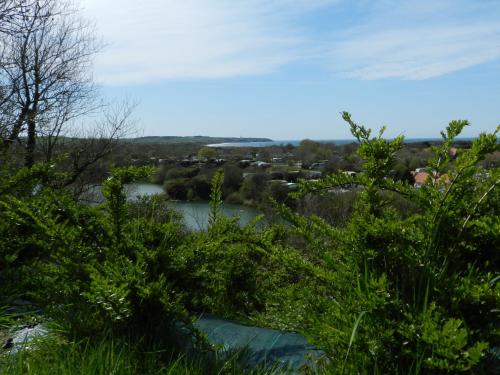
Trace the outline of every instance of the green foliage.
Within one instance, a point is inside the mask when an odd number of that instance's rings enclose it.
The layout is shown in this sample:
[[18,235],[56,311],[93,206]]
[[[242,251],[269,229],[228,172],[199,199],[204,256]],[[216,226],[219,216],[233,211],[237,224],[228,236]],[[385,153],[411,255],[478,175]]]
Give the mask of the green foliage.
[[[453,159],[448,152],[467,122],[454,120],[443,133],[443,144],[434,147],[427,167],[431,176],[421,188],[415,189],[407,179],[392,179],[404,139],[384,140],[383,130],[374,138],[369,129],[355,123],[347,112],[342,114],[359,144],[358,154],[363,166],[357,175],[339,172],[315,182],[300,181],[299,190],[287,198],[278,184],[268,184],[267,175],[253,174],[243,181],[241,197],[249,199],[271,193],[278,202],[297,197],[321,206],[322,217],[295,212],[292,205],[277,207],[289,224],[258,227],[259,218],[241,228],[236,218],[225,218],[221,210],[224,196],[241,182],[241,169],[229,168],[215,172],[209,194],[209,173],[167,181],[169,195],[179,187],[185,196],[211,195],[209,230],[191,233],[182,226],[179,215],[172,211],[165,196],[155,196],[127,202],[124,185],[151,175],[148,168],[116,168],[102,185],[106,202],[93,208],[76,201],[69,190],[58,188],[64,176],[55,172],[54,166],[42,165],[16,171],[2,168],[0,183],[0,299],[4,305],[20,296],[44,311],[44,319],[58,323],[69,336],[96,342],[108,336],[140,342],[146,351],[173,346],[173,328],[181,321],[189,328],[194,315],[204,312],[303,333],[327,353],[332,373],[375,373],[428,374],[487,371],[486,357],[499,343],[498,316],[500,289],[498,272],[500,240],[500,171],[496,168],[483,169],[481,161],[499,150],[496,133],[481,135]],[[96,348],[104,356],[114,355],[116,368],[137,369],[135,356],[130,362],[121,346]],[[74,367],[102,361],[73,355],[77,350],[60,347]],[[31,363],[43,373],[56,367],[43,367],[35,353],[11,371],[28,371],[23,363]],[[101,363],[87,368],[95,373],[110,370]],[[310,150],[312,144],[306,142],[302,148]],[[331,225],[341,218],[344,225]]]
[[198,158],[201,159],[212,159],[217,157],[217,150],[212,147],[202,147],[198,152]]
[[107,375],[111,374],[128,375],[144,374],[149,375],[172,375],[176,374],[193,375],[214,375],[250,373],[255,374],[270,374],[278,373],[271,370],[262,370],[246,371],[234,358],[224,361],[193,357],[162,348],[146,352],[139,343],[115,339],[107,339],[96,342],[85,340],[78,342],[66,342],[56,337],[42,340],[39,349],[24,352],[12,357],[0,357],[0,374],[5,375],[75,375],[80,374]]
[[[127,203],[124,185],[149,175],[149,169],[116,168],[103,187],[106,202],[98,207],[86,206],[75,201],[69,192],[41,186],[34,195],[29,192],[21,199],[10,194],[0,195],[0,228],[2,239],[0,252],[2,263],[0,291],[2,295],[17,294],[29,299],[44,311],[44,319],[56,321],[71,337],[94,338],[110,332],[121,337],[140,339],[148,347],[154,345],[172,346],[172,328],[181,321],[190,327],[190,315],[199,311],[207,311],[229,317],[241,317],[262,307],[275,282],[285,278],[282,272],[271,278],[266,276],[270,269],[280,269],[279,257],[274,254],[282,232],[271,229],[260,232],[255,227],[257,221],[241,229],[236,219],[227,219],[221,214],[223,174],[221,170],[214,177],[212,192],[212,210],[210,231],[189,234],[181,225],[179,218],[161,197],[142,198]],[[13,181],[26,176],[12,176]]]
[[[443,134],[443,143],[433,149],[434,157],[430,158],[428,168],[432,176],[422,188],[416,189],[406,181],[394,181],[390,177],[403,142],[402,136],[389,141],[382,138],[383,130],[372,139],[370,130],[355,123],[349,113],[342,113],[359,145],[358,153],[363,162],[362,171],[353,176],[340,172],[316,182],[301,182],[299,191],[292,195],[297,198],[356,186],[359,200],[345,228],[334,228],[318,217],[301,217],[281,206],[281,211],[294,226],[293,231],[306,240],[302,244],[304,255],[313,265],[314,276],[308,278],[307,287],[302,283],[287,286],[279,299],[269,304],[264,321],[272,322],[279,313],[272,305],[280,303],[289,326],[303,331],[329,352],[334,367],[340,372],[423,373],[456,372],[472,370],[482,362],[488,347],[498,345],[497,315],[500,298],[497,275],[499,259],[496,249],[500,248],[499,227],[500,196],[498,186],[500,182],[498,169],[483,170],[480,165],[486,155],[499,150],[496,133],[480,135],[467,150],[461,150],[456,159],[450,158],[449,151],[455,138],[468,123],[464,121],[452,121]],[[396,209],[394,195],[403,198],[413,210],[402,216]],[[356,340],[350,339],[355,331]]]
[[174,168],[169,170],[166,174],[164,185],[165,190],[171,199],[182,200],[210,200],[210,175],[214,172],[210,169],[206,170],[202,174],[199,168],[185,167],[187,168]]
[[210,204],[209,223],[209,227],[215,225],[220,216],[221,212],[222,200],[222,187],[224,180],[224,174],[223,170],[217,171],[212,180],[212,187],[210,197]]
[[3,239],[0,249],[2,264],[2,293],[17,293],[31,298],[46,311],[47,317],[55,319],[76,335],[82,336],[98,334],[107,330],[129,330],[143,333],[173,324],[175,320],[187,320],[187,315],[166,277],[164,258],[180,244],[182,227],[170,212],[165,212],[162,218],[159,213],[152,215],[138,214],[137,201],[130,213],[123,186],[150,173],[148,169],[123,168],[114,170],[112,176],[103,184],[103,191],[107,200],[102,208],[88,207],[75,202],[69,193],[41,187],[36,195],[28,195],[21,200],[9,194],[0,196],[0,229]]
[[130,167],[118,168],[113,170],[110,177],[103,183],[102,191],[107,203],[107,206],[112,218],[114,227],[114,232],[117,242],[120,242],[122,235],[122,226],[125,215],[125,211],[126,195],[124,185],[139,179],[143,179],[147,177],[152,173],[152,169],[147,167],[138,168]]
[[155,194],[150,196],[140,196],[133,200],[128,202],[127,207],[127,214],[130,219],[143,219],[157,223],[162,223],[175,222],[180,223],[182,219],[181,214],[172,209],[169,201],[166,195]]
[[244,179],[241,189],[241,192],[244,198],[248,200],[261,201],[263,200],[264,193],[266,190],[269,177],[266,173],[256,173],[251,175]]
[[224,165],[224,188],[230,191],[237,191],[240,187],[243,180],[242,169],[241,169],[235,165],[229,164]]
[[176,179],[172,180],[166,182],[164,186],[166,192],[171,199],[180,200],[187,200],[189,192],[189,179]]
[[[403,351],[407,353],[413,350],[420,354],[420,363],[417,364],[418,367],[426,367],[438,370],[458,372],[469,370],[480,361],[488,345],[484,342],[479,341],[472,346],[468,346],[470,339],[468,330],[462,327],[464,321],[454,318],[444,319],[442,314],[437,311],[435,303],[431,303],[425,312],[416,317],[408,316],[408,323],[402,324],[400,328],[400,332],[406,339]],[[420,347],[414,348],[415,343]]]

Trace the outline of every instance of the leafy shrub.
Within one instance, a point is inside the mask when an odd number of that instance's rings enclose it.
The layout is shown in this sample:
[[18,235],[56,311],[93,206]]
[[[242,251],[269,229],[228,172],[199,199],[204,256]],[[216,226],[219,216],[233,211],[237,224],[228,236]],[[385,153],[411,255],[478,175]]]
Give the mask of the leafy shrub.
[[[146,168],[120,168],[114,170],[102,187],[106,202],[98,207],[86,206],[74,200],[69,192],[42,186],[34,195],[27,192],[21,200],[10,194],[0,195],[0,229],[3,240],[0,249],[2,267],[0,293],[5,294],[15,291],[42,308],[46,319],[53,319],[74,338],[102,337],[104,332],[141,341],[148,345],[171,344],[173,327],[180,321],[190,327],[190,314],[206,311],[229,317],[239,317],[262,308],[267,293],[272,293],[274,284],[278,277],[267,277],[269,270],[281,268],[276,251],[282,232],[274,229],[257,231],[254,224],[241,228],[235,219],[228,219],[221,215],[223,173],[215,174],[212,192],[212,211],[209,231],[189,234],[181,225],[178,216],[169,209],[164,197],[158,196],[143,198],[127,203],[124,185],[146,176],[151,171]],[[25,176],[15,175],[12,182]],[[18,187],[13,183],[9,189]]]
[[244,180],[241,188],[241,192],[244,198],[251,200],[261,201],[265,191],[267,187],[267,182],[269,178],[268,174],[262,173],[256,173],[249,176]]
[[134,200],[127,203],[127,216],[131,219],[145,219],[157,223],[180,222],[182,219],[181,214],[171,208],[171,205],[167,196],[163,194],[156,194],[148,196],[140,196]]
[[[281,211],[295,227],[294,232],[304,237],[303,257],[312,263],[315,275],[306,282],[287,285],[274,302],[268,302],[265,321],[301,330],[328,351],[334,368],[340,373],[374,372],[387,373],[444,373],[469,371],[480,363],[488,346],[498,346],[497,308],[500,304],[500,290],[497,276],[499,257],[498,253],[500,226],[500,193],[498,187],[500,176],[498,169],[483,170],[480,165],[485,156],[500,149],[495,134],[481,134],[468,150],[463,150],[454,161],[447,152],[467,122],[453,120],[442,134],[443,143],[433,148],[434,157],[429,160],[429,168],[434,175],[421,189],[415,189],[406,181],[395,181],[389,178],[397,154],[403,143],[402,136],[390,141],[383,139],[383,128],[377,137],[371,138],[371,131],[354,123],[347,112],[344,116],[359,144],[358,152],[363,162],[363,171],[355,176],[338,173],[316,182],[302,182],[298,197],[353,185],[360,186],[354,211],[344,228],[334,228],[318,217],[304,218],[281,206]],[[402,213],[395,209],[393,200],[387,192],[402,196],[415,211]]]
[[[348,113],[343,114],[359,144],[358,154],[364,165],[356,176],[338,173],[314,182],[301,181],[295,199],[355,186],[359,188],[343,202],[332,200],[334,217],[342,217],[343,225],[332,225],[317,215],[302,216],[283,205],[278,208],[290,224],[256,228],[259,218],[241,228],[235,219],[225,218],[221,212],[225,178],[222,172],[215,173],[210,193],[211,211],[209,229],[201,232],[187,232],[162,196],[127,202],[123,185],[151,174],[150,168],[116,168],[104,183],[105,204],[93,208],[75,201],[70,191],[55,188],[61,176],[48,165],[37,165],[30,169],[0,170],[0,295],[21,295],[42,308],[48,318],[56,321],[76,338],[100,338],[106,333],[139,341],[147,348],[168,347],[175,324],[182,321],[189,327],[193,315],[203,311],[265,324],[278,328],[300,330],[327,352],[334,373],[451,373],[482,370],[486,354],[499,345],[497,316],[500,296],[498,279],[500,218],[499,169],[482,169],[483,159],[500,148],[495,134],[483,134],[453,160],[447,152],[467,122],[451,122],[428,162],[432,177],[418,190],[406,181],[390,179],[403,139],[385,140],[382,131],[372,139],[371,131],[354,123]],[[245,180],[240,193],[246,198],[261,195],[268,187],[266,176],[257,174]],[[195,194],[189,178],[169,181],[169,196]],[[200,176],[202,184],[206,195],[208,176]]]
[[187,200],[189,191],[189,179],[176,179],[174,180],[170,180],[165,183],[164,187],[167,194],[171,199],[180,200]]

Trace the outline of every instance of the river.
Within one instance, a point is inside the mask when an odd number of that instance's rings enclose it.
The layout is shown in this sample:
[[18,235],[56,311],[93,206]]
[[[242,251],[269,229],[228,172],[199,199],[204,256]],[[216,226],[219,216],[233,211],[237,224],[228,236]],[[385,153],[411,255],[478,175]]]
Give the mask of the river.
[[[202,230],[207,228],[210,208],[208,202],[197,202],[175,201],[171,201],[170,204],[176,211],[180,212],[187,227],[193,230]],[[241,205],[224,203],[222,207],[223,214],[230,217],[238,216],[240,224],[244,225],[261,213],[258,210],[251,207]],[[139,195],[146,196],[156,194],[164,194],[163,186],[147,183],[136,183],[127,185],[127,195],[129,199],[133,199]]]

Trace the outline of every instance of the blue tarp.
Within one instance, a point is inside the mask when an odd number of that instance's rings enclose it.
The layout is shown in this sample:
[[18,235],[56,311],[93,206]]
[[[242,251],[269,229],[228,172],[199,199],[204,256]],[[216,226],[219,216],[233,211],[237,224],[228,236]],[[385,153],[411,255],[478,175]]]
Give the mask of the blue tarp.
[[312,370],[316,368],[316,361],[324,355],[322,351],[309,344],[303,336],[297,333],[247,326],[237,322],[218,318],[211,315],[201,315],[194,325],[197,329],[207,336],[209,343],[220,346],[219,356],[230,356],[236,353],[243,353],[242,358],[248,367],[260,366],[277,368],[295,373],[306,367]]

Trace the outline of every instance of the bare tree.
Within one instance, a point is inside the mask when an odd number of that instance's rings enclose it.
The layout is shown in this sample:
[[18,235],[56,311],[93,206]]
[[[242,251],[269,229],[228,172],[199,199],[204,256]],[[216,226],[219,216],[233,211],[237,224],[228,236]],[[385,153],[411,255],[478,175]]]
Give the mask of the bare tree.
[[[76,9],[66,0],[0,0],[0,20],[9,20],[0,25],[0,158],[17,154],[11,150],[23,150],[24,164],[30,168],[37,157],[47,163],[56,158],[59,169],[65,171],[66,178],[51,182],[57,186],[72,186],[77,195],[79,187],[83,187],[105,173],[107,166],[101,161],[117,147],[119,139],[131,134],[132,124],[131,116],[136,104],[126,101],[119,105],[103,105],[91,75],[92,58],[100,48],[91,25],[79,17]],[[78,123],[85,123],[80,131],[76,130]]]
[[3,127],[0,131],[3,149],[8,149],[15,142],[22,142],[25,148],[25,165],[30,167],[34,164],[37,137],[49,137],[46,159],[50,160],[58,138],[64,126],[76,118],[95,110],[97,93],[92,79],[91,70],[92,58],[99,49],[92,27],[79,17],[77,13],[68,2],[56,0],[34,0],[20,15],[16,23],[17,31],[9,33],[4,42],[4,60],[1,77],[4,96],[4,107],[9,107],[10,119],[4,117]]
[[65,153],[67,157],[66,162],[70,164],[66,170],[69,171],[67,179],[62,181],[64,186],[79,184],[75,188],[78,194],[78,189],[86,185],[90,182],[94,182],[100,177],[91,175],[100,172],[89,168],[104,158],[112,153],[119,144],[120,139],[132,135],[134,131],[134,120],[132,116],[137,103],[125,99],[123,102],[103,108],[99,116],[91,126],[87,125],[83,125],[80,129],[71,133],[71,137],[65,137],[61,145],[61,151]]
[[[12,31],[13,25],[15,22],[16,16],[21,10],[21,6],[19,0],[2,0],[0,3],[0,69],[4,66],[5,44],[5,39],[8,34]],[[7,95],[5,91],[5,88],[0,85],[0,109],[3,108],[1,104],[5,102]]]
[[[22,20],[29,12],[30,6],[33,6],[35,0],[0,0],[0,141],[6,139],[9,125],[11,125],[12,113],[16,111],[11,101],[16,89],[14,82],[7,78],[10,74],[6,74],[11,66],[8,61],[11,60],[8,56],[10,40],[9,37],[21,31]],[[0,143],[0,150],[2,145]]]
[[22,13],[24,6],[28,4],[28,0],[0,0],[0,33],[4,34],[12,32],[12,27],[16,22],[20,13]]

